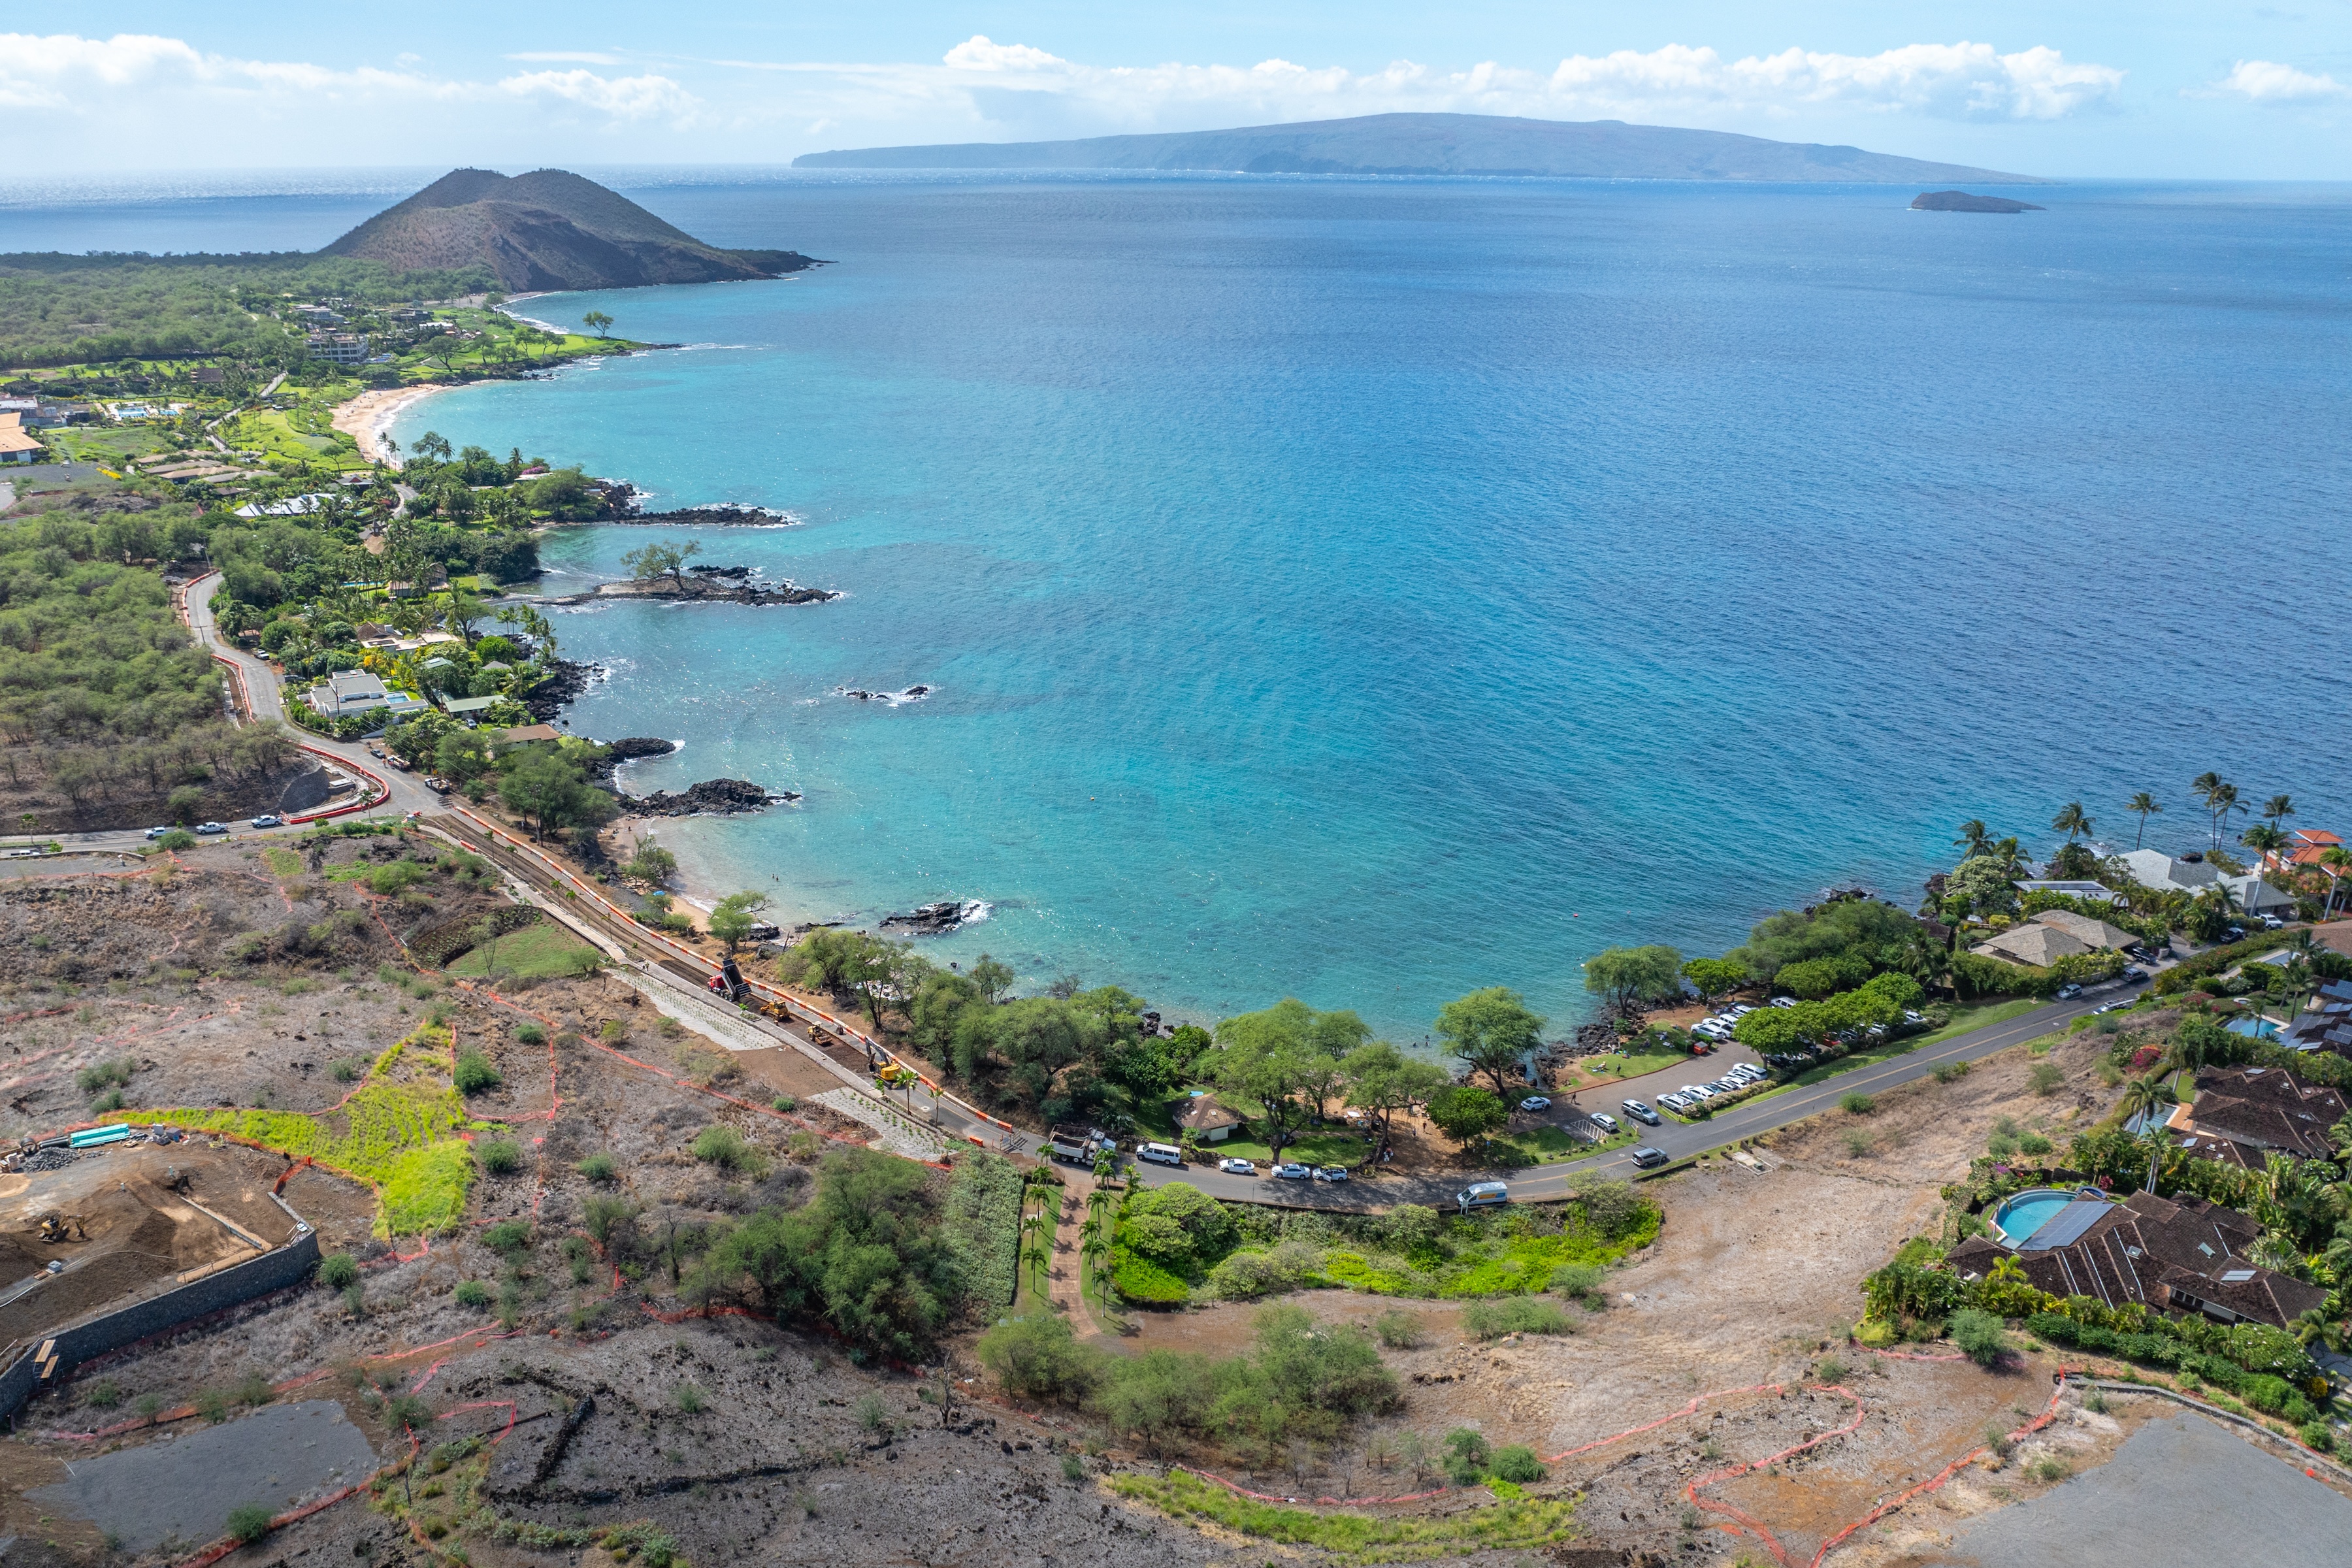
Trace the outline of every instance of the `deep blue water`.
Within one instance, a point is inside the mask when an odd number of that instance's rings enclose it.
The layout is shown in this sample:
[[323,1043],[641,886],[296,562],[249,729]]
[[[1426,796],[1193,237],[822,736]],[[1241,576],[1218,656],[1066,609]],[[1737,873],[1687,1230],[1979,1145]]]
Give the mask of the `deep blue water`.
[[[401,427],[581,462],[683,502],[738,499],[792,510],[802,527],[700,532],[705,556],[847,591],[837,604],[796,609],[605,607],[558,620],[567,651],[616,670],[572,715],[581,731],[682,738],[683,754],[634,770],[638,788],[728,773],[806,793],[800,806],[665,829],[701,884],[767,887],[787,912],[860,918],[952,894],[991,900],[993,918],[933,947],[943,959],[995,951],[1035,984],[1069,971],[1201,1016],[1297,994],[1417,1038],[1442,1001],[1480,984],[1514,984],[1562,1023],[1582,1007],[1580,961],[1621,941],[1719,952],[1765,911],[1856,879],[1908,902],[1969,816],[2048,850],[2050,816],[2074,798],[2126,848],[2133,790],[2166,800],[2151,845],[2203,842],[2187,780],[2217,767],[2252,800],[2291,792],[2306,826],[2352,822],[2342,739],[2352,640],[2345,624],[2352,190],[2069,184],[2022,218],[1909,214],[1909,190],[1235,179],[980,181],[827,177],[637,185],[637,199],[718,243],[793,246],[837,264],[796,280],[546,298],[524,309],[565,321],[602,308],[632,337],[698,346],[438,397]],[[603,528],[550,540],[551,593],[609,573],[647,531]],[[886,709],[834,691],[934,684],[928,701]]]

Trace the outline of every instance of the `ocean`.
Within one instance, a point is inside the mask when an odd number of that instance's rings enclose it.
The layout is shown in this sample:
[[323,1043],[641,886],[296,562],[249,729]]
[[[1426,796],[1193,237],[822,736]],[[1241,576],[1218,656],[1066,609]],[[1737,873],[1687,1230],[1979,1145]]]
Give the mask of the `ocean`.
[[[832,264],[785,281],[541,297],[518,309],[556,321],[605,310],[628,337],[689,346],[429,399],[395,430],[524,451],[636,482],[663,505],[731,500],[786,510],[793,527],[568,529],[546,541],[550,594],[619,574],[622,552],[659,537],[845,595],[815,607],[604,605],[557,616],[564,650],[611,670],[570,715],[576,731],[678,739],[680,753],[626,770],[633,789],[733,775],[805,795],[759,816],[660,826],[698,889],[767,890],[782,917],[856,921],[944,898],[985,900],[988,918],[923,947],[943,962],[994,952],[1037,987],[1066,973],[1202,1021],[1293,994],[1417,1041],[1444,1001],[1478,985],[1514,986],[1563,1030],[1587,1009],[1580,963],[1614,942],[1719,952],[1769,910],[1859,883],[1910,906],[1969,817],[2048,853],[2056,810],[2080,799],[2109,847],[2133,846],[2132,792],[2164,801],[2147,842],[2175,850],[2207,841],[2188,780],[2216,768],[2253,801],[2291,793],[2300,826],[2348,828],[2346,481],[2352,477],[2352,188],[2073,184],[2041,193],[2050,211],[2012,217],[1909,213],[1910,189],[1308,178],[817,175],[709,171],[608,179],[715,243],[796,247]],[[28,236],[125,231],[108,206],[0,200],[0,245]],[[311,191],[250,248],[320,244],[378,201]],[[149,197],[148,233],[217,233],[228,209]],[[857,700],[919,683],[921,701]]]

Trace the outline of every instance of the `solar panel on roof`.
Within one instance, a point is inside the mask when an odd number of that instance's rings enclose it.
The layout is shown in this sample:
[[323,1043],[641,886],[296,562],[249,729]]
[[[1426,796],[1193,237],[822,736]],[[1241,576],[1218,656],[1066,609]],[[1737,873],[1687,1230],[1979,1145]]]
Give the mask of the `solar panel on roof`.
[[2252,1280],[2254,1277],[2254,1271],[2251,1269],[2229,1270],[2219,1276],[2222,1283],[2239,1283]]
[[2040,1250],[2064,1247],[2075,1241],[2113,1205],[2103,1199],[2077,1199],[2060,1210],[2034,1231],[2025,1243],[2022,1249]]

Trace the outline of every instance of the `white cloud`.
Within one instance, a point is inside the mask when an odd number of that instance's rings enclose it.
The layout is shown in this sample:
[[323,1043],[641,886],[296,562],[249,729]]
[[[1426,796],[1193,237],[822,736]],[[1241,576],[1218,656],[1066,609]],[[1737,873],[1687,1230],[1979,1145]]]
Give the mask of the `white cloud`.
[[1439,110],[1583,117],[1670,113],[1788,115],[1824,107],[1967,120],[2050,121],[2110,103],[2122,87],[2124,71],[2100,65],[2074,62],[2046,46],[2007,54],[1976,42],[1913,45],[1867,57],[1798,50],[1727,60],[1712,48],[1669,45],[1649,51],[1568,57],[1548,74],[1486,62],[1461,71],[1439,71],[1405,60],[1360,75],[1340,68],[1308,68],[1276,58],[1248,68],[1171,64],[1144,68],[1101,68],[1076,63],[1024,45],[1001,45],[978,35],[947,52],[940,73],[911,68],[835,68],[875,87],[925,99],[959,85],[983,93],[1046,93],[1091,107],[1106,119],[1139,124],[1214,106],[1276,119],[1322,118],[1391,110]]
[[698,108],[700,100],[672,79],[655,75],[607,79],[583,69],[530,73],[506,78],[498,84],[502,90],[520,97],[543,97],[562,100],[621,119],[636,120],[659,114],[684,121]]
[[2281,63],[2261,60],[2239,60],[2229,76],[2215,85],[2218,91],[2238,93],[2255,102],[2274,105],[2302,105],[2352,97],[2352,89],[2324,74],[2314,75]]
[[605,53],[581,51],[535,51],[509,53],[502,58],[509,60],[530,63],[572,63],[613,67],[625,63],[622,58]]

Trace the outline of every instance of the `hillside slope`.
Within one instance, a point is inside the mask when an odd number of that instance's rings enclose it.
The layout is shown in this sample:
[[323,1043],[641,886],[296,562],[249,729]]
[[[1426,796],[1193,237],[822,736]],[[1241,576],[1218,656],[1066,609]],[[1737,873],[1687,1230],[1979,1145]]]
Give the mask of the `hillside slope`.
[[1634,125],[1620,121],[1564,122],[1465,114],[1396,113],[1341,120],[1196,132],[1110,136],[1064,142],[954,144],[820,153],[796,158],[795,168],[1050,168],[1425,175],[1515,175],[1768,182],[2045,184],[2036,177],[1876,153],[1852,147],[1790,143],[1718,132]]
[[810,258],[792,251],[730,250],[707,245],[610,190],[569,172],[544,169],[512,178],[488,171],[460,168],[358,226],[327,247],[322,254],[378,260],[405,270],[488,265],[510,291],[612,288],[775,277],[812,266]]

